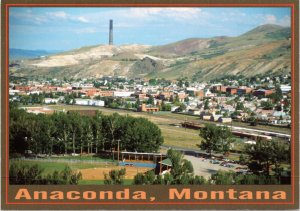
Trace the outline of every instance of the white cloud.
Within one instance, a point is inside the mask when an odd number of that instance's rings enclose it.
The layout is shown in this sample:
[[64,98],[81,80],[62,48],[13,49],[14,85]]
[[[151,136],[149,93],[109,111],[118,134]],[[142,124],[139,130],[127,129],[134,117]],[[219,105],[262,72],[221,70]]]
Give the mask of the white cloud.
[[265,19],[264,24],[276,24],[277,22],[277,18],[273,15],[271,15],[267,14],[266,16],[265,14]]
[[284,16],[283,18],[279,19],[277,18],[273,15],[268,14],[263,16],[263,20],[261,24],[274,24],[283,26],[288,27],[286,26],[291,26],[291,17],[289,16]]
[[85,17],[81,16],[77,17],[76,16],[76,20],[77,20],[83,23],[88,23],[89,22]]
[[289,16],[285,16],[277,22],[279,23],[277,24],[284,26],[291,26],[291,17]]
[[170,7],[172,8],[130,8],[128,12],[127,16],[133,18],[143,18],[147,19],[156,18],[174,18],[178,20],[184,19],[185,20],[192,19],[197,17],[202,14],[204,14],[201,9],[197,8],[175,8]]

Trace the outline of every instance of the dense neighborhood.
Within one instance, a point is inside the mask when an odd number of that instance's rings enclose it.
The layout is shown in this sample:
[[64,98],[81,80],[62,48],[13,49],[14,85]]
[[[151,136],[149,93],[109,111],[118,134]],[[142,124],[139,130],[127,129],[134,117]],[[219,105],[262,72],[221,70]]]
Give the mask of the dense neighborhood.
[[[201,119],[211,121],[223,123],[229,123],[232,121],[252,122],[253,125],[260,124],[289,127],[291,123],[291,75],[285,75],[273,76],[269,76],[253,77],[249,79],[242,78],[229,77],[205,83],[191,82],[184,78],[180,78],[176,80],[154,79],[146,80],[138,79],[128,79],[125,77],[113,77],[111,76],[103,77],[97,80],[85,79],[75,81],[61,80],[56,79],[48,80],[24,80],[20,79],[11,81],[9,90],[10,100],[19,102],[24,105],[35,104],[63,104],[107,107],[132,110],[151,113],[161,111],[168,111],[200,116]],[[39,113],[50,113],[54,111],[34,107],[27,110],[28,112]]]

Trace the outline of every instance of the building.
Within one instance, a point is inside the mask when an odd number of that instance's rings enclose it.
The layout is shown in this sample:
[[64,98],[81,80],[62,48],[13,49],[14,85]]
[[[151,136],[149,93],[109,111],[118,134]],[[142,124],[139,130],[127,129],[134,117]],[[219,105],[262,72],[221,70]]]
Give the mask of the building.
[[144,112],[158,112],[159,110],[159,108],[157,107],[151,106],[153,105],[147,105],[144,103],[140,106],[139,111]]
[[257,97],[265,97],[274,93],[274,90],[270,90],[261,89],[253,91],[253,93],[252,94]]
[[211,120],[211,116],[213,115],[210,114],[200,114],[200,118],[203,120],[211,121],[209,120]]
[[31,87],[27,86],[16,86],[15,85],[14,90],[19,90],[21,92],[29,92],[31,89]]
[[200,109],[189,109],[187,113],[191,115],[200,115],[201,111]]
[[227,93],[232,95],[237,94],[237,88],[233,87],[227,87],[226,90]]
[[281,85],[280,88],[283,93],[287,93],[291,91],[291,86],[287,85]]
[[247,94],[252,92],[252,88],[246,87],[241,87],[237,89],[237,93],[238,95],[242,95]]
[[113,93],[113,97],[129,97],[134,94],[134,92],[120,91],[114,91]]
[[232,118],[224,117],[220,117],[218,120],[219,122],[224,123],[231,123],[232,122]]
[[210,121],[215,121],[216,123],[219,119],[220,117],[221,119],[222,115],[218,115],[214,114],[216,115],[212,115],[210,119]]
[[211,91],[215,93],[219,92],[224,93],[226,92],[227,87],[222,85],[223,84],[214,84],[213,86],[212,84]]
[[75,99],[75,104],[78,105],[93,106],[104,106],[105,104],[105,102],[100,100],[83,99],[78,98]]
[[44,100],[45,104],[57,104],[59,101],[58,97],[57,99],[51,98],[45,98]]
[[98,92],[98,95],[102,97],[113,97],[114,92],[112,91],[106,90],[102,90]]

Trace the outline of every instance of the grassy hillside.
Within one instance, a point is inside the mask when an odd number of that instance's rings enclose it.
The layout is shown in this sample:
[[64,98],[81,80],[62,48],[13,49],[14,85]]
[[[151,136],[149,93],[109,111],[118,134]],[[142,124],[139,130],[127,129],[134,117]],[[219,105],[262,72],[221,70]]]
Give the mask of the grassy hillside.
[[251,76],[267,72],[281,72],[288,73],[291,69],[291,42],[290,40],[291,32],[290,28],[267,24],[256,28],[248,32],[237,37],[216,37],[208,39],[192,38],[161,46],[149,46],[137,45],[115,46],[102,45],[90,46],[37,59],[30,59],[19,62],[15,61],[18,65],[12,65],[10,70],[12,75],[19,76],[40,76],[45,75],[58,78],[69,77],[75,78],[88,77],[94,78],[109,75],[125,75],[129,77],[140,77],[175,79],[181,76],[185,76],[191,79],[200,81],[212,79],[226,75],[238,75]]

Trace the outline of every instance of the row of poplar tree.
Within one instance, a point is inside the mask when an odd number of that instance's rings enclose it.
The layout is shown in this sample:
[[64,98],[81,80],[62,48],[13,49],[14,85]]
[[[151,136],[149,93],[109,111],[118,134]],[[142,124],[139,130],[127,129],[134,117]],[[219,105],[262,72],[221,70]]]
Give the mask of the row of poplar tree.
[[104,115],[99,112],[92,116],[85,116],[75,112],[57,112],[51,115],[26,113],[26,111],[11,104],[10,108],[9,135],[10,153],[13,154],[17,153],[24,154],[26,150],[30,150],[33,154],[44,154],[48,155],[57,154],[84,153],[98,153],[102,150],[116,150],[119,142],[120,150],[147,152],[156,152],[163,143],[163,138],[160,129],[156,125],[144,118],[137,118],[129,116],[122,116],[116,113],[109,115]]

